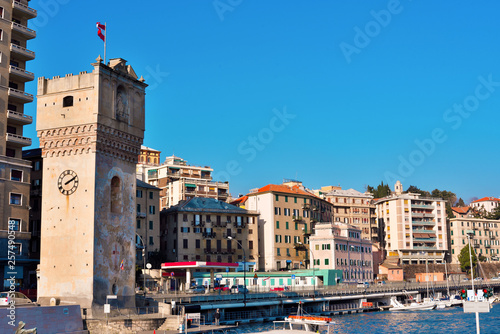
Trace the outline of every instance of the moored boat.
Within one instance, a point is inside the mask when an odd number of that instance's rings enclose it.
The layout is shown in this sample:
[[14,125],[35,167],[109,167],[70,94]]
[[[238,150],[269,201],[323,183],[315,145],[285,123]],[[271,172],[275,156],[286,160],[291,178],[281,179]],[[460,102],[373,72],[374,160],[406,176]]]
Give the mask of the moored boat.
[[436,308],[436,303],[431,301],[429,302],[417,302],[412,300],[409,304],[403,304],[393,297],[392,299],[391,297],[391,308],[389,308],[389,311],[409,311],[430,310]]

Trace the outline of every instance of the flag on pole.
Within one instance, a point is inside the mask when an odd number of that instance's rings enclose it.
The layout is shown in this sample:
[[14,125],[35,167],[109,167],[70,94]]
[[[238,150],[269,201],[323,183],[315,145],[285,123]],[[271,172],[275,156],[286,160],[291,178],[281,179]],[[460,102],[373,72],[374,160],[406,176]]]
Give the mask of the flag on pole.
[[120,265],[120,269],[123,270],[124,270],[124,260],[123,258]]
[[96,26],[98,30],[97,34],[105,43],[105,37],[106,25],[102,24],[99,21],[98,23],[97,21]]

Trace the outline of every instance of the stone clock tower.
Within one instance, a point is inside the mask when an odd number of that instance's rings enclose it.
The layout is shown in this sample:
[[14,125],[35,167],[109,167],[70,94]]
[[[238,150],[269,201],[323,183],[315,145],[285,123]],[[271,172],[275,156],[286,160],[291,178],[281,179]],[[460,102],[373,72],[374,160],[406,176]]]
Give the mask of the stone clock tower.
[[99,56],[91,73],[82,72],[77,75],[68,74],[64,77],[38,78],[37,130],[43,157],[43,178],[40,277],[38,289],[39,302],[46,306],[53,297],[58,304],[79,304],[83,308],[90,308],[95,312],[101,312],[107,295],[114,294],[118,296],[117,305],[128,307],[135,305],[135,272],[136,164],[143,138],[145,119],[145,83],[123,59],[113,59],[105,66]]

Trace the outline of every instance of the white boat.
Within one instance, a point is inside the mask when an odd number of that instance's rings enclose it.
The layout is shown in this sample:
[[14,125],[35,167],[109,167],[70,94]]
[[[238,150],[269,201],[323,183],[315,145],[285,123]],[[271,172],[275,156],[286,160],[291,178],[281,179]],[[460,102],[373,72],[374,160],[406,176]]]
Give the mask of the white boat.
[[403,304],[400,302],[394,297],[392,297],[391,300],[391,308],[389,308],[389,311],[396,311],[394,312],[403,311],[410,311],[427,310],[431,310],[435,308],[436,308],[436,303],[432,301],[421,302],[417,302],[412,300],[409,304]]
[[291,334],[309,332],[318,332],[318,330],[322,331],[326,329],[327,333],[330,333],[333,329],[334,323],[330,317],[319,316],[313,315],[303,314],[301,302],[299,305],[297,315],[291,315],[287,317],[282,321],[274,321],[274,329],[266,333],[279,334],[284,333]]

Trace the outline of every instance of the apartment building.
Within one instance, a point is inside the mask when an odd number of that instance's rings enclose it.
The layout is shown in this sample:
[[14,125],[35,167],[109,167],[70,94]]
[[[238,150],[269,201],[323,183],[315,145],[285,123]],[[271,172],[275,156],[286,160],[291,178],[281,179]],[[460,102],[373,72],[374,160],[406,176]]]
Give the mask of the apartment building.
[[229,197],[229,182],[217,182],[212,180],[212,175],[213,169],[208,166],[199,166],[189,165],[186,160],[173,155],[166,158],[163,164],[157,164],[160,152],[149,148],[143,147],[139,158],[138,173],[138,178],[161,189],[160,196],[160,209],[168,208],[177,204],[182,201],[197,197],[217,199],[219,201],[227,201]]
[[361,238],[370,240],[376,243],[379,242],[379,236],[378,225],[376,217],[375,206],[373,203],[373,195],[369,193],[362,193],[354,189],[343,190],[338,186],[328,186],[314,192],[326,200],[333,205],[334,222],[341,222],[355,226],[361,230]]
[[474,250],[477,256],[483,256],[486,262],[498,262],[500,257],[500,241],[499,237],[500,225],[500,220],[492,220],[475,218],[470,207],[452,207],[455,218],[449,219],[449,234],[451,259],[451,263],[459,263],[458,258],[462,249],[468,245],[468,234],[471,234],[471,246]]
[[500,205],[500,200],[499,198],[491,197],[483,197],[483,198],[473,201],[470,203],[470,207],[484,214],[486,213],[490,213]]
[[[4,195],[0,204],[0,259],[0,279],[3,283],[4,290],[8,288],[10,283],[7,279],[15,275],[16,286],[23,286],[29,274],[29,270],[25,262],[29,257],[29,244],[31,237],[29,228],[30,162],[22,159],[22,148],[31,145],[32,140],[23,135],[23,127],[32,123],[32,117],[24,113],[24,105],[34,100],[33,95],[25,91],[25,83],[34,80],[34,74],[26,70],[27,62],[35,58],[35,53],[27,48],[28,41],[36,37],[36,32],[28,27],[29,21],[37,16],[37,12],[29,6],[29,1],[25,0],[16,1],[8,0],[0,0],[0,87],[0,99],[2,106],[0,113],[0,193]],[[7,270],[8,251],[14,252],[17,261],[15,270]],[[15,238],[14,243],[9,246],[9,231]]]
[[[292,180],[285,180],[281,185],[270,184],[263,187],[254,189],[248,194],[231,202],[249,210],[256,211],[260,214],[258,223],[259,233],[259,253],[258,266],[259,270],[271,271],[276,270],[298,268],[310,268],[308,246],[309,248],[309,237],[314,231],[315,222],[332,222],[333,212],[331,203],[315,195],[312,191],[305,188],[300,181]],[[304,245],[307,251],[301,251],[302,247],[297,248],[296,245]]]
[[310,251],[315,269],[333,269],[342,270],[342,281],[347,282],[372,281],[374,277],[372,241],[362,238],[362,231],[356,227],[345,223],[337,222],[332,223],[317,223],[314,230],[314,234],[310,236]]
[[257,243],[258,239],[257,228],[258,213],[243,209],[216,199],[195,197],[189,199],[161,212],[161,253],[166,256],[165,261],[172,262],[197,261],[234,263],[239,262],[250,270],[254,270],[258,253]]
[[416,264],[423,263],[427,260],[431,263],[443,263],[448,246],[446,227],[446,214],[445,201],[437,198],[423,198],[420,194],[410,193],[403,193],[401,182],[397,181],[395,185],[395,192],[389,196],[376,200],[375,204],[381,233],[381,246],[385,251],[387,260],[398,261],[402,264]]
[[[136,191],[136,232],[139,239],[136,243],[141,250],[144,246],[144,252],[147,262],[152,252],[160,252],[160,221],[159,198],[160,189],[140,180],[137,180]],[[142,251],[137,250],[136,263],[143,264]]]

